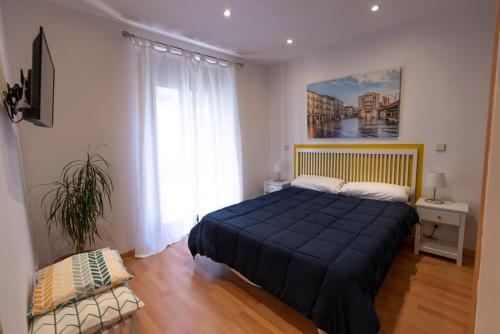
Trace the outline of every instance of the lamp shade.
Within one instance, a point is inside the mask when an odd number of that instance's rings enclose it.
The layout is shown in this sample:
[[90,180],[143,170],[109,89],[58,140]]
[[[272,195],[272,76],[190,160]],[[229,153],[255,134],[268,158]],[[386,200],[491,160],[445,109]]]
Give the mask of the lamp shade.
[[443,172],[430,171],[426,173],[425,184],[427,187],[438,188],[443,188],[446,186],[445,175]]
[[280,171],[280,163],[277,162],[273,164],[273,172],[275,173],[279,173]]

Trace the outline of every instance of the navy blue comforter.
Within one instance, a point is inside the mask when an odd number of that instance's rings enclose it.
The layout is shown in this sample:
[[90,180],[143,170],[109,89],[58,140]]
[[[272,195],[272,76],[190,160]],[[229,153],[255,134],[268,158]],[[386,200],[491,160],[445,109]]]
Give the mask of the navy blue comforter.
[[188,245],[193,257],[197,254],[204,255],[218,262],[225,263],[314,321],[317,327],[329,333],[341,334],[376,333],[379,329],[379,322],[373,304],[374,297],[384,278],[400,245],[418,219],[416,211],[407,204],[355,198],[290,187],[283,190],[240,203],[208,214],[190,232]]

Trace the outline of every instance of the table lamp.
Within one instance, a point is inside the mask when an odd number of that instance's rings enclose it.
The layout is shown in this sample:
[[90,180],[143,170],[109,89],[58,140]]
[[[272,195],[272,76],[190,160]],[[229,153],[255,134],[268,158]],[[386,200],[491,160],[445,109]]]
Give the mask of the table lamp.
[[283,181],[280,178],[280,163],[277,162],[273,164],[273,172],[277,174],[277,178],[273,181]]
[[443,204],[444,202],[445,201],[436,199],[436,188],[445,188],[446,184],[445,178],[445,174],[443,172],[429,171],[426,175],[425,184],[428,188],[429,187],[433,188],[433,198],[426,199],[426,203],[427,202],[435,204]]

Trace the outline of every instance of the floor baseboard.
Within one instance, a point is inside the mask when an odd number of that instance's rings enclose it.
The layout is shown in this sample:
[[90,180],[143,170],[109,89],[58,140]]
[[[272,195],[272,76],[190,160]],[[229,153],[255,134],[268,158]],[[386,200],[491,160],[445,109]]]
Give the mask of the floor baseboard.
[[121,253],[120,254],[122,258],[126,258],[133,257],[135,252],[135,249],[132,249]]

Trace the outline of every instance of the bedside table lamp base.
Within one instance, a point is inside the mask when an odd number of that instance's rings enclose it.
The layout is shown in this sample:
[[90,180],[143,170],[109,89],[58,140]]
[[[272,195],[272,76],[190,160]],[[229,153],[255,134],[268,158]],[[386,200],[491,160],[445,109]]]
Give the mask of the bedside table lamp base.
[[428,203],[437,204],[444,204],[444,201],[443,200],[431,199],[426,199],[427,204]]
[[436,188],[434,188],[433,197],[434,198],[430,198],[425,200],[427,203],[438,204],[444,204],[444,202],[445,201],[436,199]]
[[278,182],[284,181],[280,178],[280,173],[281,169],[280,167],[280,163],[274,163],[273,168],[273,172],[277,174],[277,178],[273,181]]
[[277,178],[273,181],[278,182],[282,182],[283,181],[280,177],[280,172],[277,172]]

